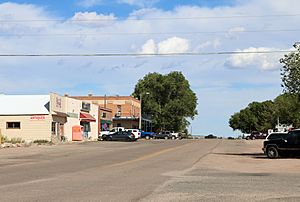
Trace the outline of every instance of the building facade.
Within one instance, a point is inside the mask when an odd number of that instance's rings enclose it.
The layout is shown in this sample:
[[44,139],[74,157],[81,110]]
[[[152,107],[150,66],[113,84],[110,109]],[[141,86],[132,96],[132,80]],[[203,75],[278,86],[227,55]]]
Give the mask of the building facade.
[[99,106],[99,130],[100,128],[99,132],[102,131],[107,131],[112,129],[113,125],[112,118],[113,120],[112,110],[108,108],[106,108]]
[[100,106],[104,108],[111,109],[112,117],[113,127],[137,128],[139,128],[140,109],[141,105],[139,100],[131,96],[97,96],[90,95],[86,96],[70,96],[73,98],[78,99],[84,101],[89,101]]
[[81,128],[85,138],[96,139],[98,135],[98,106],[88,102],[84,102],[74,99],[58,95],[59,94],[51,93],[48,95],[0,95],[0,128],[3,135],[10,139],[13,138],[20,138],[23,140],[35,141],[33,140],[42,140],[55,141],[66,140],[70,141],[73,140],[74,127],[77,126]]

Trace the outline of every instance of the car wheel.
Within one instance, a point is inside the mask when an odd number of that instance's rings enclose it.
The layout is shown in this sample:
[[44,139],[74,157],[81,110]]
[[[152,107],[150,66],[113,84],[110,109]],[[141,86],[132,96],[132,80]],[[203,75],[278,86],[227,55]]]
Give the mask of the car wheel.
[[175,140],[176,139],[175,136],[172,136],[172,140]]
[[255,137],[252,137],[252,140],[255,140]]
[[279,155],[278,151],[276,147],[270,146],[272,147],[268,147],[267,150],[267,154],[268,158],[275,159],[273,158],[278,158],[279,156]]
[[146,136],[145,139],[149,140],[151,138],[148,136]]
[[169,138],[167,136],[163,138],[167,140]]

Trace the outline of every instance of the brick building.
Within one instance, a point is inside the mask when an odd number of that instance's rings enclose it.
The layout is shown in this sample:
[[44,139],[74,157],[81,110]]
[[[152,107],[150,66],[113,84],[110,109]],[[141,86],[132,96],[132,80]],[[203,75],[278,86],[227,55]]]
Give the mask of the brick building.
[[113,125],[112,124],[112,118],[113,118],[112,114],[112,110],[108,108],[106,108],[99,106],[99,120],[100,118],[99,122],[100,126],[99,124],[99,130],[102,131],[110,130],[111,129]]
[[137,128],[139,128],[140,109],[141,105],[139,100],[131,96],[94,96],[90,94],[87,96],[70,96],[73,98],[78,99],[84,101],[89,101],[100,106],[101,107],[107,109],[111,109],[113,125],[113,127]]

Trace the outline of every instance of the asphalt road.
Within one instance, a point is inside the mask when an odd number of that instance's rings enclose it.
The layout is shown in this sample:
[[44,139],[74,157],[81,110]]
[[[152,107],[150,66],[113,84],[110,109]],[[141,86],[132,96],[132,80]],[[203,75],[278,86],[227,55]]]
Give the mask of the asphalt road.
[[8,149],[0,149],[0,201],[263,201],[300,201],[300,159],[289,159],[269,160],[262,155],[260,148],[261,142],[256,141],[224,140],[153,140],[147,141],[143,140],[136,142],[92,142],[77,144]]

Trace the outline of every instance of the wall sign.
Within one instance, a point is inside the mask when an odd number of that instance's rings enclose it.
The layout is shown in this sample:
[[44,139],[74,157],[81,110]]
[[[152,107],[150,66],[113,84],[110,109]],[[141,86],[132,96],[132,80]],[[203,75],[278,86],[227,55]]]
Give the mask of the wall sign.
[[30,115],[30,120],[37,121],[45,120],[46,119],[45,115],[32,115],[31,117]]
[[90,111],[91,106],[90,103],[84,102],[82,102],[82,110],[86,111]]

